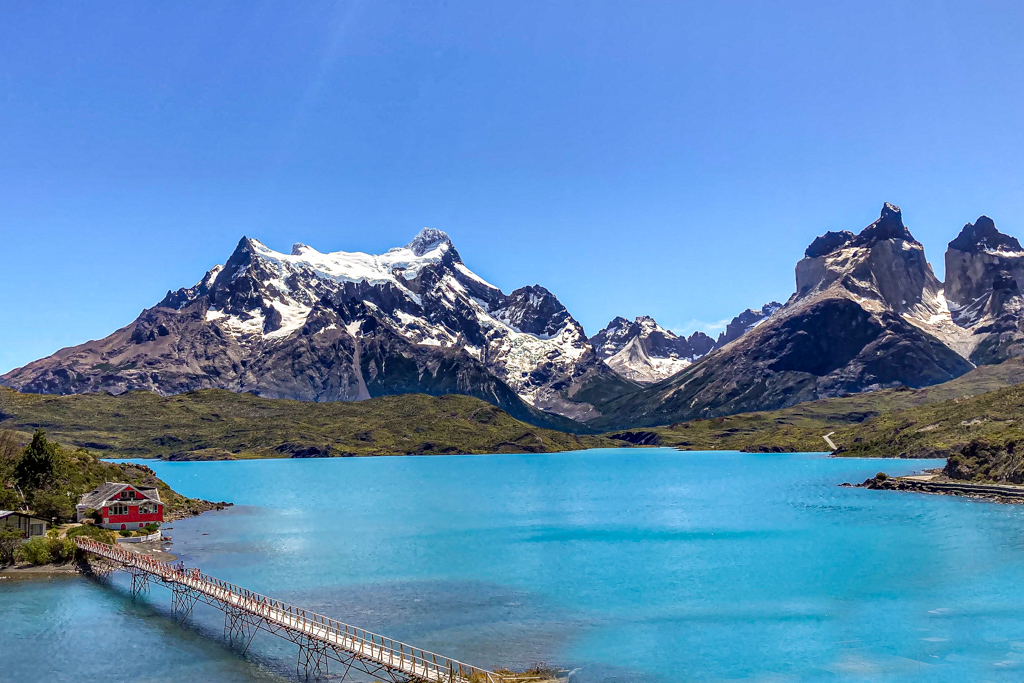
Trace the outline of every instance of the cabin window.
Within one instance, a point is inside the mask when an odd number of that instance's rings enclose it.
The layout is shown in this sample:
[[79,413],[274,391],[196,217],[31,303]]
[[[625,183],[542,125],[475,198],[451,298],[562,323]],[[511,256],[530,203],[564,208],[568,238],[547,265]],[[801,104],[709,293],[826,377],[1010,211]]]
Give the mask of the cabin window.
[[128,515],[128,505],[119,503],[109,506],[109,516]]
[[155,503],[146,501],[140,504],[139,507],[139,514],[155,514],[157,511],[157,506]]

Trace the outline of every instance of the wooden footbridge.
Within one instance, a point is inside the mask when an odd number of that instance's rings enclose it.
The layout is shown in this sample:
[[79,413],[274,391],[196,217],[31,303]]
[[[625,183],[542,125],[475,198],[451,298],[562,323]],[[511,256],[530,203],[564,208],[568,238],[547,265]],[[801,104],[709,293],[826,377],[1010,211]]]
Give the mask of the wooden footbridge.
[[257,631],[263,630],[289,640],[300,647],[296,670],[304,669],[307,676],[321,677],[328,674],[331,661],[342,670],[341,681],[354,669],[396,683],[418,682],[435,683],[505,683],[504,679],[496,673],[421,649],[253,592],[179,564],[164,563],[143,555],[77,536],[74,540],[80,550],[93,556],[93,568],[102,573],[120,569],[130,573],[132,598],[149,589],[150,581],[157,581],[172,590],[172,609],[184,622],[197,602],[201,601],[223,611],[225,616],[225,637],[243,640],[247,651]]

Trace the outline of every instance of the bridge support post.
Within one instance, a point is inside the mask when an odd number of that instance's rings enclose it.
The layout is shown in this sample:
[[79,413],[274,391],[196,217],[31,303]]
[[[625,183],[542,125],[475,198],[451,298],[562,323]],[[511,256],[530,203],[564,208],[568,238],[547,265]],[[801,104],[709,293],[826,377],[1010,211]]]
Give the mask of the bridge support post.
[[131,588],[132,600],[134,601],[139,594],[144,591],[147,593],[149,592],[149,581],[150,577],[149,573],[136,567],[127,564],[124,568],[131,576]]
[[312,676],[315,680],[329,674],[329,664],[328,649],[334,650],[325,643],[306,637],[299,637],[296,641],[299,647],[296,672],[299,673],[300,667],[304,669],[306,678]]
[[179,623],[183,624],[193,609],[200,596],[199,592],[186,585],[175,582],[169,582],[169,586],[172,592],[172,610],[176,615],[181,612],[182,616]]
[[232,642],[237,638],[246,645],[241,654],[245,654],[261,624],[264,620],[254,616],[245,610],[221,601],[220,605],[225,614],[224,629],[225,638]]

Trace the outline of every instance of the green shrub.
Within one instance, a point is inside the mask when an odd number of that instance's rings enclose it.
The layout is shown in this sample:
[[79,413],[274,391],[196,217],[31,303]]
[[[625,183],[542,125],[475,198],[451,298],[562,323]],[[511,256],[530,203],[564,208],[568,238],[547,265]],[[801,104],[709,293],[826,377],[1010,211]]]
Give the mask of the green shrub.
[[888,479],[888,475],[887,475],[883,472],[879,472],[875,475],[875,479],[880,482],[885,481]]
[[59,538],[55,530],[51,530],[46,537],[34,537],[25,542],[17,549],[16,553],[21,559],[34,565],[41,565],[68,562],[74,559],[77,548],[73,540],[66,538]]
[[23,543],[18,550],[18,554],[21,559],[34,565],[44,565],[53,563],[54,557],[51,552],[51,544],[47,538],[41,537],[34,537]]
[[133,532],[129,530],[119,530],[117,533],[122,537],[131,537]]
[[151,522],[146,524],[144,528],[146,535],[153,534],[159,529],[159,525],[155,523]]

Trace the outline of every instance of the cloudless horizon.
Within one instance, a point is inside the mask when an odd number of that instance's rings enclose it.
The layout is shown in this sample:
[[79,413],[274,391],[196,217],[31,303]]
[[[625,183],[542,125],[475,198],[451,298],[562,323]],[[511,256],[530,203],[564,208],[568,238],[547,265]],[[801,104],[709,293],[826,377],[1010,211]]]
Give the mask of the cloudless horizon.
[[405,244],[425,225],[447,231],[469,268],[507,292],[530,283],[544,285],[592,335],[616,316],[651,315],[666,328],[715,333],[732,315],[793,293],[793,267],[813,238],[827,230],[860,230],[875,219],[884,201],[897,204],[941,279],[945,247],[964,224],[986,213],[1002,231],[1024,239],[1024,125],[1024,7],[1012,2],[703,3],[273,2],[117,2],[98,5],[3,3],[0,25],[0,373],[123,327],[173,289],[194,284],[212,265],[223,263],[243,234],[285,253],[298,241],[320,250],[380,253]]

